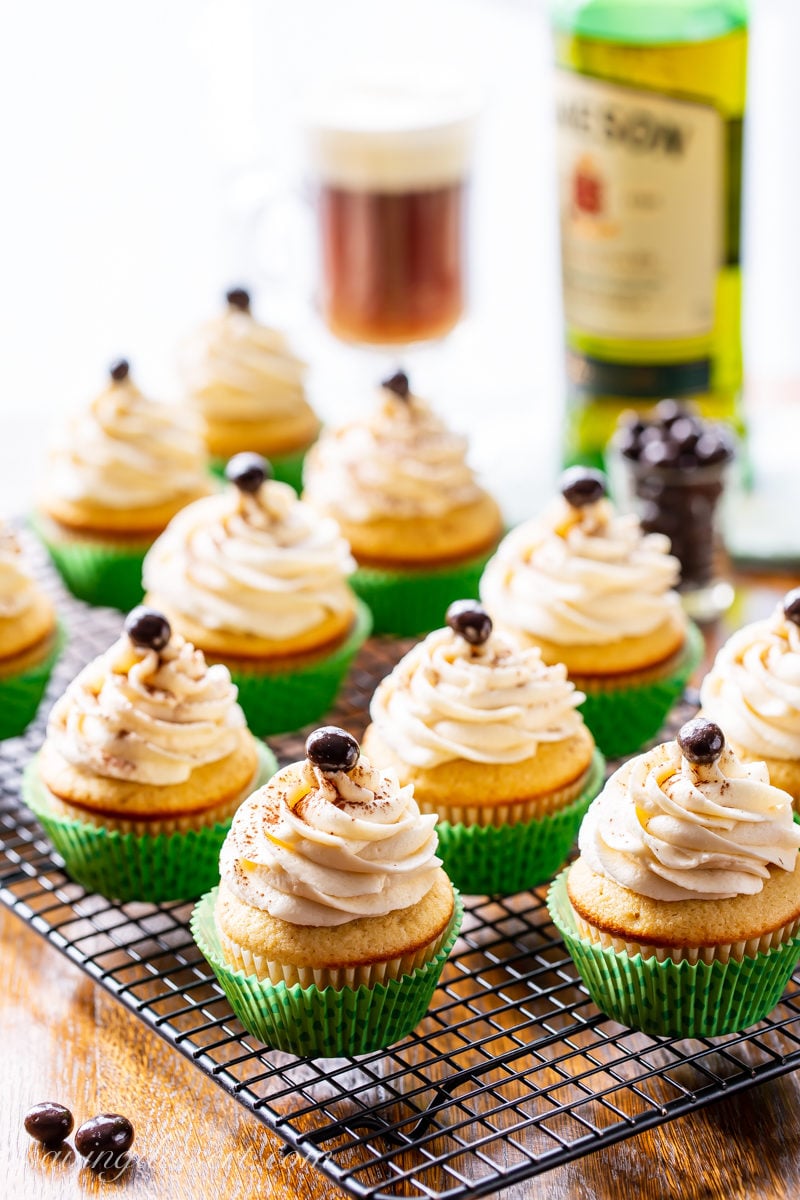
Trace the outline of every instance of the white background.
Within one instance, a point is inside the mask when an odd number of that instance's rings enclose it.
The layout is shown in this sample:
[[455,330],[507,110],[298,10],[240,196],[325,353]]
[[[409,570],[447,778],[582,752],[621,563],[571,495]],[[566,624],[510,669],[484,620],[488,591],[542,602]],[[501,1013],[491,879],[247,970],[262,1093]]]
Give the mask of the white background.
[[[550,49],[544,5],[534,0],[150,0],[31,0],[5,7],[0,34],[1,187],[0,192],[0,430],[0,509],[25,509],[42,464],[44,440],[55,419],[99,388],[107,361],[123,353],[133,361],[139,382],[153,393],[172,395],[175,344],[195,322],[214,312],[228,282],[252,283],[263,316],[281,315],[314,365],[313,392],[324,417],[338,416],[369,403],[369,384],[387,363],[377,356],[339,346],[320,329],[309,303],[309,226],[298,200],[299,161],[292,117],[305,88],[318,76],[368,59],[436,71],[437,63],[456,64],[484,87],[486,98],[473,205],[473,297],[471,318],[444,346],[414,355],[415,381],[473,438],[474,458],[517,516],[535,506],[555,474],[561,401],[559,288],[555,222]],[[796,0],[754,0],[748,139],[746,348],[749,376],[762,383],[800,376],[796,283],[800,273],[800,163],[796,119],[800,106],[800,5]],[[252,208],[268,192],[274,198],[254,235]]]

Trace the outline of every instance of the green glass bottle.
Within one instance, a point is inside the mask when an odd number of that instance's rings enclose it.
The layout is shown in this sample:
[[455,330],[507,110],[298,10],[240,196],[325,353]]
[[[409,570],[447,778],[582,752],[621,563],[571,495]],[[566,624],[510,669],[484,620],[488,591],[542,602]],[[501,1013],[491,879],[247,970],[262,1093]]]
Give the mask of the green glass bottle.
[[739,422],[742,376],[740,231],[743,122],[746,90],[747,0],[556,0],[552,9],[556,51],[559,197],[567,375],[566,461],[602,463],[604,449],[623,408],[645,408],[665,397],[691,400],[704,415]]

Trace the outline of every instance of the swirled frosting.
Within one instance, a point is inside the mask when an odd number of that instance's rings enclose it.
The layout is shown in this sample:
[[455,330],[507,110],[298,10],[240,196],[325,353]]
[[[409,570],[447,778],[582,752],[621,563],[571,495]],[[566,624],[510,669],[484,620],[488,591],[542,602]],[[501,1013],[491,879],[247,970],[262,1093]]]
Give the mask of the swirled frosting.
[[185,345],[181,357],[181,367],[187,393],[206,420],[235,421],[257,421],[292,414],[305,399],[306,364],[292,352],[286,339],[280,332],[260,324],[250,312],[230,307],[220,316],[204,324]]
[[732,742],[753,755],[783,760],[800,759],[800,627],[785,618],[780,606],[771,619],[746,626],[731,636],[718,652],[713,667],[702,683],[701,700],[704,714],[724,728]]
[[362,917],[378,916],[416,904],[432,887],[438,866],[435,815],[421,815],[410,785],[401,788],[393,771],[378,771],[362,756],[350,772],[325,773],[306,761],[287,766],[240,806],[221,851],[220,866],[221,879],[246,903],[293,924],[331,927]]
[[383,518],[413,519],[439,516],[476,501],[482,493],[466,460],[467,438],[450,431],[424,400],[410,394],[405,400],[383,387],[376,408],[363,418],[324,432],[307,457],[304,478],[304,496],[315,506],[347,522],[362,523]]
[[800,846],[800,827],[793,822],[791,796],[770,784],[766,765],[760,762],[743,764],[728,747],[714,764],[697,768],[684,759],[674,740],[634,758],[618,769],[592,804],[579,831],[579,848],[591,869],[640,895],[663,901],[694,900],[719,900],[761,892],[772,866],[793,871]]
[[37,584],[26,568],[18,540],[8,527],[0,522],[0,619],[14,618],[19,616],[32,606],[38,593]]
[[245,721],[228,669],[221,665],[208,666],[202,653],[176,634],[160,652],[135,646],[125,634],[79,673],[52,710],[46,735],[63,758],[80,769],[103,777],[166,786],[185,782],[196,767],[221,760],[236,750]]
[[494,632],[485,644],[473,646],[449,629],[439,629],[417,644],[379,685],[370,704],[370,715],[381,738],[407,762],[426,769],[454,760],[499,764],[519,762],[534,756],[541,742],[562,741],[578,731],[583,721],[575,709],[585,698],[568,679],[564,665],[548,667],[542,661],[538,649],[522,649],[506,636]]
[[169,608],[190,617],[209,629],[233,631],[274,640],[290,638],[321,624],[328,616],[352,609],[352,597],[345,579],[356,567],[335,521],[321,516],[298,498],[289,485],[268,480],[255,495],[244,494],[234,487],[185,507],[172,521],[147,554],[143,572],[144,587]]
[[200,432],[193,416],[174,407],[147,399],[130,378],[110,384],[86,409],[74,415],[68,423],[61,439],[51,451],[47,487],[54,495],[73,502],[85,501],[112,509],[141,508],[167,503],[184,494],[195,495],[207,490],[206,457]]
[[481,597],[495,619],[502,625],[558,644],[595,645],[650,633],[673,614],[680,614],[680,601],[673,589],[679,578],[679,563],[669,552],[669,540],[661,534],[644,534],[634,514],[618,515],[606,499],[576,510],[562,501],[548,518],[526,522],[506,536],[486,568],[481,583]]

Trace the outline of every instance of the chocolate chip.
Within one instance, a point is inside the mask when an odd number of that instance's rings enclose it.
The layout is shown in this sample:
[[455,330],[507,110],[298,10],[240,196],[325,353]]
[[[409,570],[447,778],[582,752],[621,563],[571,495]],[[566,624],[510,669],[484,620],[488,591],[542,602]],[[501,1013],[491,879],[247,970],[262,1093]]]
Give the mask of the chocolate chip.
[[783,612],[786,619],[800,626],[800,586],[788,592],[784,598],[783,607]]
[[480,645],[485,643],[491,635],[493,626],[491,618],[486,610],[477,601],[467,600],[460,600],[451,603],[446,612],[446,623],[453,631],[471,645]]
[[127,359],[121,358],[112,362],[109,368],[109,375],[114,382],[121,382],[128,378],[130,370],[130,365]]
[[308,760],[324,772],[329,773],[352,770],[358,761],[360,753],[359,744],[355,738],[342,728],[334,726],[324,726],[311,733],[306,742],[305,749]]
[[74,1123],[73,1116],[69,1109],[57,1103],[51,1102],[43,1102],[32,1107],[24,1117],[24,1128],[30,1136],[47,1146],[54,1146],[59,1144],[71,1133]]
[[403,400],[407,399],[410,393],[410,386],[407,374],[401,370],[399,370],[382,382],[381,386]]
[[233,287],[226,292],[226,299],[229,306],[243,312],[249,312],[251,301],[249,292],[244,287]]
[[597,502],[605,496],[607,491],[606,478],[602,472],[581,466],[577,466],[567,470],[562,474],[560,482],[560,491],[565,500],[574,508],[581,508]]
[[681,726],[677,738],[678,744],[684,757],[693,764],[704,765],[711,764],[719,758],[725,745],[724,733],[716,723],[697,717]]
[[271,479],[273,474],[271,466],[267,459],[253,452],[241,452],[230,459],[225,468],[225,476],[228,481],[233,484],[242,492],[248,494],[256,494],[267,479]]
[[76,1150],[85,1158],[89,1159],[98,1155],[97,1167],[109,1166],[108,1160],[103,1157],[110,1154],[114,1156],[123,1154],[129,1150],[134,1140],[134,1127],[128,1118],[119,1114],[110,1114],[106,1113],[93,1117],[82,1124],[76,1132],[74,1140]]
[[157,651],[164,649],[170,640],[171,634],[171,628],[169,622],[163,614],[154,609],[141,605],[133,609],[126,618],[124,625],[125,632],[133,643],[140,647]]

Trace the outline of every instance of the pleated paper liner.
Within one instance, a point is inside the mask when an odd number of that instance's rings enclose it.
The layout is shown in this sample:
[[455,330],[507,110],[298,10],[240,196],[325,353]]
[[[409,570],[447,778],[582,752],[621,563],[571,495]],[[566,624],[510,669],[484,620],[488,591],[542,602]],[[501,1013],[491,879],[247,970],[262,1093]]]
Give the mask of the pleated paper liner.
[[608,685],[598,682],[597,687],[587,686],[583,680],[577,678],[576,685],[587,694],[580,711],[598,746],[607,758],[621,757],[634,753],[659,733],[673,704],[680,698],[689,679],[702,660],[704,652],[704,639],[698,627],[690,622],[684,651],[675,667],[662,678],[621,686]]
[[[299,494],[302,489],[302,477],[305,458],[309,447],[290,454],[274,457],[267,454],[273,473],[273,478],[281,482],[287,483]],[[226,465],[229,460],[225,458],[212,458],[210,462],[210,470],[214,476],[223,479]]]
[[41,662],[30,665],[18,674],[0,678],[0,739],[11,738],[22,734],[35,717],[44,696],[50,677],[66,641],[66,633],[63,625],[59,624],[51,650]]
[[714,1037],[743,1031],[767,1016],[779,1001],[800,958],[800,937],[796,936],[774,949],[737,959],[690,962],[645,958],[598,944],[580,936],[566,890],[566,870],[552,883],[548,896],[548,908],[592,1000],[603,1013],[622,1024],[654,1036]]
[[[89,891],[120,901],[138,900],[152,903],[195,899],[219,881],[219,854],[233,817],[211,825],[178,832],[141,835],[110,830],[70,817],[56,815],[38,775],[35,759],[26,769],[23,785],[23,798],[42,825],[55,848],[64,860],[66,872]],[[252,790],[264,783],[277,769],[277,762],[267,747],[259,746],[259,771]]]
[[374,633],[406,637],[422,635],[443,626],[447,607],[456,599],[477,599],[480,577],[491,554],[487,553],[475,558],[434,569],[394,570],[371,567],[359,567],[350,581],[354,590],[372,610]]
[[143,542],[126,543],[123,538],[118,541],[75,537],[60,540],[52,534],[41,520],[31,516],[30,524],[44,545],[69,591],[76,597],[90,604],[108,606],[127,612],[143,600],[144,593],[141,580],[143,561],[150,544]]
[[494,825],[458,824],[441,821],[436,826],[439,839],[438,854],[451,881],[462,893],[478,895],[508,895],[531,889],[551,879],[568,857],[582,820],[591,802],[603,786],[605,762],[601,753],[595,750],[589,776],[580,795],[569,803],[547,815],[530,821]]
[[416,970],[383,983],[343,988],[274,984],[230,967],[224,960],[214,917],[217,888],[203,897],[193,911],[190,926],[195,941],[210,964],[234,1012],[246,1030],[270,1048],[283,1050],[300,1056],[335,1057],[363,1054],[387,1047],[411,1033],[428,1010],[443,966],[453,947],[461,925],[463,909],[459,894],[455,892],[455,911],[447,937],[436,955]]
[[368,608],[358,601],[354,627],[344,642],[328,654],[293,666],[262,670],[242,668],[238,661],[229,663],[232,678],[238,689],[238,699],[252,732],[258,737],[294,731],[325,716],[332,707],[354,658],[371,631],[371,616]]

